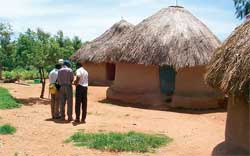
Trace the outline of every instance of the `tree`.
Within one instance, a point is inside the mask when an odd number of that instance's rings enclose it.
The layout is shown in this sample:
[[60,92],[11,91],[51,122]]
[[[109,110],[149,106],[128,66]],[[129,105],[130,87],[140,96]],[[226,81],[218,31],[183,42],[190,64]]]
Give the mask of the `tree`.
[[[58,31],[56,35],[52,36],[46,32],[41,29],[37,29],[36,31],[29,29],[25,32],[19,35],[16,42],[11,42],[10,37],[12,31],[10,27],[5,27],[0,30],[1,33],[7,31],[9,33],[2,33],[7,34],[4,38],[0,38],[4,44],[0,45],[0,64],[2,63],[1,59],[4,58],[5,61],[7,56],[2,54],[12,54],[11,58],[13,63],[13,67],[20,67],[24,69],[36,68],[39,72],[40,77],[42,85],[41,96],[39,97],[44,98],[44,94],[46,82],[45,72],[47,72],[52,69],[57,62],[58,59],[62,58],[67,59],[77,50],[82,46],[82,42],[79,37],[75,37],[71,40],[69,37],[64,37],[63,31]],[[15,48],[11,48],[11,53],[8,47],[13,44]],[[5,64],[12,61],[7,60]],[[1,52],[4,48],[5,53]],[[1,30],[6,30],[2,32]]]
[[24,33],[20,34],[18,39],[17,42],[17,47],[16,51],[15,58],[16,65],[22,68],[26,69],[30,66],[33,66],[32,58],[34,54],[35,53],[37,48],[39,47],[37,42],[36,41],[36,32],[35,32],[30,29],[26,29],[28,30]]
[[12,25],[0,23],[0,78],[1,80],[2,76],[1,72],[3,67],[9,69],[14,67],[13,62],[13,55],[15,51],[15,42],[11,41],[11,37],[13,34],[13,32],[11,26]]
[[59,46],[60,45],[50,44],[55,40],[51,39],[51,38],[50,34],[45,32],[41,29],[37,29],[37,31],[36,32],[29,29],[23,34],[20,34],[20,35],[17,42],[17,53],[16,51],[17,64],[22,67],[33,66],[38,69],[40,75],[40,79],[42,84],[42,88],[40,98],[44,98],[44,94],[46,82],[45,71],[45,67],[50,64],[55,63],[55,62],[56,61],[51,59],[56,57],[53,56],[55,56],[53,52],[58,52],[56,51],[52,51],[52,46],[55,50],[57,46],[58,48]]
[[234,0],[234,4],[236,9],[236,14],[237,18],[242,19],[246,16],[250,14],[250,0]]
[[73,45],[74,51],[76,51],[80,49],[82,45],[82,43],[81,39],[77,36],[76,36],[72,39],[72,43]]
[[58,42],[60,49],[60,53],[62,53],[63,59],[67,59],[75,52],[75,48],[78,48],[79,46],[79,42],[81,43],[80,39],[77,36],[75,39],[71,40],[70,38],[66,37],[64,37],[64,35],[63,30],[62,32],[61,30],[56,33],[58,34],[54,36],[55,40]]

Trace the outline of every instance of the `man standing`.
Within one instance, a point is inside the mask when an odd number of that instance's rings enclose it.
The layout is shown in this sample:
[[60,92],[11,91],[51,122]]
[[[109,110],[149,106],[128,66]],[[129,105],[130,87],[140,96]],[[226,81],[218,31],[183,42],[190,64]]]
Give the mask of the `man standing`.
[[58,75],[58,82],[60,86],[60,109],[61,119],[64,120],[65,120],[65,105],[67,100],[67,109],[68,121],[72,121],[73,120],[72,116],[73,98],[73,94],[72,83],[74,79],[74,75],[72,70],[71,67],[70,69],[71,65],[69,61],[64,61],[63,67],[59,70]]
[[57,64],[53,70],[49,73],[49,76],[50,88],[52,87],[53,91],[54,89],[53,93],[51,92],[50,91],[51,95],[51,111],[52,119],[58,119],[59,117],[59,92],[57,90],[56,85],[58,77],[58,71],[60,70],[61,66],[60,64]]
[[76,118],[75,122],[79,123],[80,121],[81,107],[82,109],[82,116],[81,121],[82,123],[86,123],[85,120],[86,120],[87,110],[87,99],[88,81],[88,72],[84,69],[80,63],[77,64],[76,79],[74,83],[76,86],[76,97],[75,95],[76,101],[75,106]]

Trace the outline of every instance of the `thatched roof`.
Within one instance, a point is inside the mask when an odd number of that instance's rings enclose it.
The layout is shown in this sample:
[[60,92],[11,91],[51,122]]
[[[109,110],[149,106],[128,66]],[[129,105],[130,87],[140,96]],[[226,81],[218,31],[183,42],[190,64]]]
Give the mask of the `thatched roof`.
[[123,41],[118,45],[114,45],[113,50],[119,52],[114,55],[110,56],[113,62],[122,62],[151,65],[172,65],[177,68],[191,66],[199,65],[203,65],[208,63],[211,57],[214,50],[220,45],[220,41],[213,34],[202,22],[195,17],[188,11],[182,7],[174,6],[176,7],[171,7],[165,8],[161,10],[152,16],[146,19],[139,24],[131,31],[122,37],[121,41]]
[[207,82],[212,86],[220,89],[227,93],[236,94],[246,93],[247,89],[248,91],[250,76],[250,22],[246,22],[236,29],[229,38],[225,41],[221,47],[217,49],[214,55],[208,68],[208,72],[206,76]]
[[88,62],[98,63],[107,62],[109,61],[108,55],[107,54],[109,51],[110,46],[117,44],[118,40],[127,32],[131,30],[134,26],[126,21],[125,20],[121,20],[121,21],[115,24],[103,34],[99,37],[92,41],[87,43],[80,49],[71,57],[71,60],[75,61]]

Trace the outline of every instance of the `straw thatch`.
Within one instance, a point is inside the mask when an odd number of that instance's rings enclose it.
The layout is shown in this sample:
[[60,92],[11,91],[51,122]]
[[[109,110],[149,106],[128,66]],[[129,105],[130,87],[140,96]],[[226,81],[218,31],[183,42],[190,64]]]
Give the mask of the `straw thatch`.
[[209,66],[207,75],[206,76],[206,81],[212,86],[221,89],[226,93],[237,94],[247,93],[246,91],[248,90],[250,77],[250,22],[246,22],[237,28],[236,29],[229,38],[225,41],[221,47],[217,49],[213,57]]
[[171,7],[165,8],[161,10],[152,16],[146,19],[139,24],[131,31],[122,37],[121,41],[123,41],[117,46],[114,45],[113,50],[119,52],[114,55],[110,56],[113,62],[122,62],[139,64],[152,65],[172,65],[176,67],[176,68],[207,64],[212,56],[213,50],[219,46],[220,42],[206,26],[189,12],[182,7],[174,6],[176,7]]
[[134,27],[133,25],[124,20],[121,20],[121,21],[113,25],[112,27],[99,37],[92,41],[87,43],[71,57],[71,60],[75,61],[88,62],[98,63],[109,62],[108,53],[111,46],[115,45],[124,34],[129,31]]

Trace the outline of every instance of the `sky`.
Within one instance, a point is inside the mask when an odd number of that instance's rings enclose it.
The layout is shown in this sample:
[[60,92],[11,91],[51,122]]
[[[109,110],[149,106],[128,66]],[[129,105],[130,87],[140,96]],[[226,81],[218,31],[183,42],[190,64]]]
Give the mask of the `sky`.
[[[135,25],[139,23],[144,19],[152,15],[161,9],[176,4],[175,0],[0,0],[0,22],[9,23],[13,26],[14,34],[18,34],[27,30],[27,28],[35,29],[39,27],[48,32],[55,34],[58,30],[62,30],[66,36],[72,37],[75,36],[79,36],[84,41],[91,41],[100,35],[108,29],[115,23],[123,19]],[[184,7],[197,17],[210,28],[211,31],[222,41],[226,39],[237,26],[243,22],[237,19],[236,18],[233,0],[178,0],[178,4]]]

